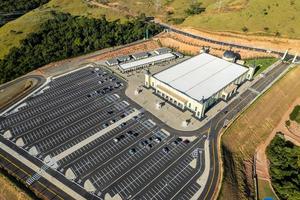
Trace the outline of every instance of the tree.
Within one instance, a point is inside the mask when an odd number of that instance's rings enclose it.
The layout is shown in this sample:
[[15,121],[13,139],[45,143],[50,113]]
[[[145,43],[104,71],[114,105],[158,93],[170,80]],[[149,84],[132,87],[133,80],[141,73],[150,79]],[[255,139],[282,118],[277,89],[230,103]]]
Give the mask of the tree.
[[300,199],[300,177],[299,173],[300,165],[300,147],[295,146],[294,144],[285,140],[282,136],[277,135],[271,142],[267,149],[267,155],[270,162],[270,173],[273,187],[281,199]]
[[151,22],[146,22],[139,18],[123,23],[122,24],[119,20],[110,22],[103,16],[99,19],[92,19],[84,17],[72,16],[70,14],[58,13],[53,12],[54,19],[51,19],[42,24],[39,31],[31,34],[21,42],[20,48],[12,48],[8,55],[5,56],[3,60],[0,60],[0,84],[16,78],[42,66],[51,62],[86,53],[96,50],[118,45],[130,43],[144,38],[144,34],[147,28],[149,30],[149,34],[153,36],[163,30],[160,26]]

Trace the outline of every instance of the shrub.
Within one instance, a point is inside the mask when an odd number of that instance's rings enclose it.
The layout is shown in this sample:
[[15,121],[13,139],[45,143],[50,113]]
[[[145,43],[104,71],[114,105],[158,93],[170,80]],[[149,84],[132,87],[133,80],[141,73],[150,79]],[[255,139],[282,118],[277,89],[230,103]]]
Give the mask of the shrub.
[[189,8],[186,10],[185,11],[187,15],[192,15],[199,14],[205,11],[207,9],[201,6],[203,5],[200,3],[194,3],[192,4],[191,4]]
[[248,29],[245,25],[242,29],[243,32],[248,32]]
[[300,123],[300,105],[297,105],[290,114],[290,116],[289,114],[290,120],[294,121],[298,121],[296,122]]
[[276,192],[281,199],[300,199],[300,186],[299,165],[300,147],[295,146],[294,144],[277,135],[276,135],[267,148],[267,156],[270,162],[270,172],[272,184]]

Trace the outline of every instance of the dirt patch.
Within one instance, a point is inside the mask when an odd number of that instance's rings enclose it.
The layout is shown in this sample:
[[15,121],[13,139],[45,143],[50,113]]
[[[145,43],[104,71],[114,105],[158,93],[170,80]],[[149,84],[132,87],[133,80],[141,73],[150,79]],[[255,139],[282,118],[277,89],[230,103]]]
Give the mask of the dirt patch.
[[156,49],[160,47],[159,43],[157,41],[153,40],[149,40],[142,43],[140,43],[119,49],[114,50],[101,54],[102,55],[93,56],[89,58],[87,58],[87,61],[94,62],[95,62],[112,58],[117,57],[123,55],[127,55],[132,54],[138,52],[147,51],[151,51]]
[[[221,57],[223,56],[224,51],[229,49],[229,47],[211,43],[191,38],[174,32],[169,32],[171,33],[166,33],[162,34],[158,37],[156,37],[157,41],[158,39],[162,45],[170,47],[187,54],[194,55],[199,54],[200,50],[204,47],[209,47],[210,51],[210,55],[211,54]],[[244,59],[263,57],[275,57],[278,55],[274,54],[261,52],[257,52],[246,50],[234,48],[230,49],[234,51],[239,54],[240,54],[241,58]]]
[[86,65],[92,62],[102,61],[107,59],[112,58],[117,56],[130,54],[141,51],[148,51],[156,49],[160,47],[159,42],[152,40],[147,40],[143,41],[139,41],[129,44],[104,49],[100,50],[87,54],[79,56],[72,58],[65,59],[60,61],[50,63],[32,72],[32,74],[39,74],[45,76],[45,77],[61,75],[61,74],[77,69]]
[[9,104],[15,99],[25,94],[29,89],[33,87],[37,84],[37,80],[35,79],[30,79],[23,80],[16,83],[1,90],[0,91],[0,108],[7,106]]
[[258,36],[243,34],[245,35],[235,33],[225,32],[213,32],[201,30],[190,28],[182,28],[183,30],[194,34],[213,39],[220,41],[222,41],[232,43],[249,46],[252,47],[258,47],[262,48],[275,50],[284,52],[285,50],[289,49],[290,52],[295,53],[293,54],[299,53],[300,45],[300,40],[293,39],[283,38],[268,36]]
[[0,191],[0,200],[31,200],[34,199],[27,194],[21,189],[16,185],[1,172],[3,172],[1,169],[0,174],[0,186],[1,184]]
[[[232,155],[232,163],[224,162],[224,169],[228,171],[224,173],[224,180],[221,192],[221,199],[247,199],[254,196],[252,177],[252,173],[248,165],[253,165],[253,159],[257,147],[268,138],[270,134],[280,121],[282,117],[292,104],[300,95],[300,67],[298,67],[293,69],[252,105],[247,109],[225,133],[222,138],[223,147]],[[226,161],[227,158],[223,159]]]

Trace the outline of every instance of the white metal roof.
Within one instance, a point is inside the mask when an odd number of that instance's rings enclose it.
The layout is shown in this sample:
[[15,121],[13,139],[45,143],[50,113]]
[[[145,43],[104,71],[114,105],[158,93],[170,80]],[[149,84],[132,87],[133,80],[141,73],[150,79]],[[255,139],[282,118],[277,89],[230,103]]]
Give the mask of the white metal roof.
[[219,91],[239,77],[248,71],[248,69],[242,66],[224,60],[206,53],[203,53],[185,61],[154,75],[154,77],[163,82],[167,84],[177,90],[184,93],[194,99],[200,101],[202,98],[207,99]]
[[151,63],[164,60],[167,59],[174,58],[175,56],[174,54],[170,53],[165,53],[167,54],[158,55],[154,56],[139,60],[127,63],[122,64],[118,65],[124,70],[126,70],[143,65],[151,64]]

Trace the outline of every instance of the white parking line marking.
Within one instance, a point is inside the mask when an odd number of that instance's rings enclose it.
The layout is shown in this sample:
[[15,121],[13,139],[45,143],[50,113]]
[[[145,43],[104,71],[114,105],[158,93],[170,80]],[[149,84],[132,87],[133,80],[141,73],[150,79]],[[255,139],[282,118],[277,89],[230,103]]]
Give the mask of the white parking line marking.
[[86,145],[97,139],[111,130],[117,127],[123,123],[129,120],[140,113],[141,112],[135,109],[135,111],[127,116],[118,121],[111,125],[103,129],[97,133],[91,136],[80,142],[68,149],[67,149],[54,157],[54,160],[58,161],[73,153],[75,151],[76,151]]

